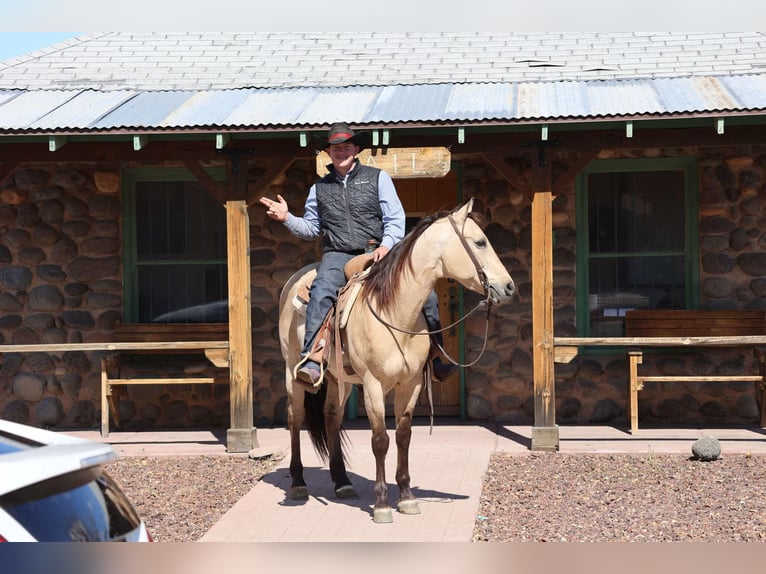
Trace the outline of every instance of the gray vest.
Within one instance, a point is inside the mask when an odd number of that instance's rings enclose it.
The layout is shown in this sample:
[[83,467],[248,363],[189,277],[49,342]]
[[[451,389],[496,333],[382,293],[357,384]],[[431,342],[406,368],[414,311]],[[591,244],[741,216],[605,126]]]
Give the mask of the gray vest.
[[316,183],[316,193],[320,227],[323,233],[323,251],[338,251],[348,253],[363,253],[368,240],[373,239],[380,245],[383,233],[383,224],[378,192],[379,169],[361,165],[358,161],[349,173],[344,187],[342,180],[330,165],[330,173]]

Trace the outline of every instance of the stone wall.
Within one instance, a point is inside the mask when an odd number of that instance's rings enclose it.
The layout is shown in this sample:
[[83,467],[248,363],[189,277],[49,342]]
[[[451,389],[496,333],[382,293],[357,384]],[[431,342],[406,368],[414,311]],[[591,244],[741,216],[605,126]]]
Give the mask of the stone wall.
[[[107,336],[122,313],[122,280],[119,178],[116,166],[49,165],[18,170],[0,194],[0,343],[76,342]],[[492,310],[488,347],[479,363],[465,370],[467,416],[472,420],[524,424],[533,423],[531,276],[531,202],[480,157],[462,157],[464,197],[475,197],[475,208],[488,220],[487,235],[518,285],[518,295],[513,304]],[[700,169],[700,296],[703,308],[766,308],[765,196],[766,149],[737,148],[705,153],[694,150],[645,150],[640,157],[697,156]],[[281,287],[293,272],[320,256],[318,243],[298,240],[255,205],[250,208],[253,322],[254,419],[257,427],[286,424],[284,365],[278,347],[278,300]],[[99,416],[99,353],[67,353],[60,356],[37,353],[4,355],[0,375],[0,417],[49,427],[94,427]],[[583,355],[566,365],[556,365],[557,422],[561,424],[626,424],[627,362],[623,355]],[[697,424],[752,424],[758,415],[752,383],[667,383],[642,390],[639,410],[642,422]],[[228,426],[228,385],[180,385],[163,387],[127,387],[119,412],[126,428]],[[554,314],[556,335],[575,335],[575,201],[573,184],[554,201]],[[756,372],[753,358],[740,350],[716,350],[697,355],[645,356],[644,365],[660,372],[712,373]],[[300,214],[308,187],[315,179],[313,161],[296,162],[266,193],[283,195],[293,211]],[[483,346],[484,316],[479,312],[466,321],[466,357],[476,357]],[[197,358],[162,367],[197,372],[206,367]],[[250,169],[253,183],[267,170],[268,165]],[[477,294],[465,293],[466,309],[478,302]],[[524,160],[510,156],[505,160],[523,170]],[[556,163],[555,174],[568,167]]]
[[[640,154],[610,154],[603,157],[697,157],[699,168],[700,308],[705,309],[766,309],[764,278],[766,274],[766,180],[766,147],[742,147],[705,152],[694,149],[646,150]],[[757,422],[759,412],[754,384],[743,382],[672,382],[658,384],[648,383],[639,394],[639,418],[642,424],[683,425],[751,424]],[[622,354],[580,355],[572,363],[555,365],[557,417],[558,424],[585,424],[590,423],[627,425],[627,358]],[[645,353],[641,369],[654,374],[688,374],[711,375],[758,374],[758,364],[750,352],[743,349],[707,349],[702,352],[685,354]],[[555,333],[560,336],[575,335],[574,310],[574,256],[575,252],[574,205],[571,193],[556,200],[557,208],[569,214],[556,219],[568,223],[557,225],[554,259],[555,311]]]

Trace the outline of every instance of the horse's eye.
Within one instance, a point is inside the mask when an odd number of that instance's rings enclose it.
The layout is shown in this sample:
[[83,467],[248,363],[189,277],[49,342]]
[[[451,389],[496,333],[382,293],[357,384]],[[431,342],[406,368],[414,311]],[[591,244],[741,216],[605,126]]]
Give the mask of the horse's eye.
[[479,248],[485,248],[487,244],[486,240],[485,239],[481,239],[477,241],[476,240],[475,245]]

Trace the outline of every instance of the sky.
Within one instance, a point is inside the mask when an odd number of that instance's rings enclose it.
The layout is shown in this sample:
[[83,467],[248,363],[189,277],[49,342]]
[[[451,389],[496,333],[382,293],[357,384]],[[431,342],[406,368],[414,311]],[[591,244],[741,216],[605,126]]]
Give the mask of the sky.
[[0,32],[0,61],[25,54],[32,51],[55,44],[64,40],[77,36],[81,32]]
[[[761,0],[726,0],[724,10],[719,0],[485,0],[478,2],[460,0],[388,0],[384,3],[351,4],[319,2],[315,0],[290,0],[286,2],[265,2],[261,0],[227,0],[223,3],[198,0],[134,0],[128,2],[112,2],[100,0],[0,0],[3,18],[0,28],[0,61],[27,53],[88,32],[117,31],[276,31],[452,31],[580,31],[740,31],[750,23],[766,21],[766,3]],[[59,32],[67,29],[87,32]]]
[[113,31],[255,31],[435,31],[651,31],[743,31],[766,21],[766,3],[761,0],[646,0],[484,0],[477,2],[466,0],[387,0],[383,2],[325,2],[314,0],[291,0],[280,2],[261,0],[227,0],[220,2],[201,0],[132,0],[125,2],[110,0],[0,0],[2,19],[0,30],[51,32],[60,30]]

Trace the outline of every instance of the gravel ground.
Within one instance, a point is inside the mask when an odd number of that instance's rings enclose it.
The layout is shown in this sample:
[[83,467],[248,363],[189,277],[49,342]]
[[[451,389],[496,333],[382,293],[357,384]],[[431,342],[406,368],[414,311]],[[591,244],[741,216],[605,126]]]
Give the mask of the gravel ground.
[[[491,456],[478,511],[473,540],[499,542],[547,541],[596,542],[643,541],[766,542],[766,456],[729,455],[712,462],[702,462],[679,455],[610,455],[543,453],[516,455],[497,453]],[[186,542],[199,540],[227,510],[278,464],[279,459],[250,460],[245,456],[122,457],[106,466],[109,473],[121,484],[143,518],[154,540],[160,542]]]
[[182,456],[122,457],[106,466],[106,470],[121,486],[133,503],[146,524],[149,532],[155,542],[189,542],[199,540],[220,518],[231,507],[255,485],[260,478],[272,470],[279,462],[279,458],[250,459],[245,455],[199,456]]
[[557,453],[536,453],[523,456],[497,453],[492,456],[486,476],[474,533],[474,541],[514,542],[533,541],[605,542],[634,541],[765,542],[766,537],[766,456],[727,455],[711,462],[703,462],[679,455],[572,455]]

